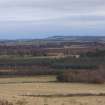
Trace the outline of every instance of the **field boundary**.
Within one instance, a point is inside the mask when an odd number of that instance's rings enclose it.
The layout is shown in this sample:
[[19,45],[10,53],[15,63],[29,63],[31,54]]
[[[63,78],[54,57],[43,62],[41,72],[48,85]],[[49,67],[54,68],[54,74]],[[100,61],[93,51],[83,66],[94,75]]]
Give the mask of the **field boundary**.
[[51,98],[60,97],[58,98],[63,97],[78,97],[91,96],[105,96],[105,93],[75,93],[77,94],[73,93],[69,93],[71,94],[54,94],[42,95],[44,94],[40,95],[36,95],[30,94],[31,95],[24,94],[19,96],[21,96],[34,97],[46,97]]

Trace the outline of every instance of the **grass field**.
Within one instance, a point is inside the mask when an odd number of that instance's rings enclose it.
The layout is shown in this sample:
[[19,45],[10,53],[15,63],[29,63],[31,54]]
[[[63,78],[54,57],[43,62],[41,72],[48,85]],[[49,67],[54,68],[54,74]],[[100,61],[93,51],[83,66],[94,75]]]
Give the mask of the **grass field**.
[[13,84],[18,83],[36,83],[40,82],[38,83],[42,82],[40,83],[45,82],[51,82],[56,81],[56,80],[55,76],[48,76],[44,75],[46,76],[42,75],[44,76],[28,76],[30,77],[25,76],[21,77],[23,76],[18,77],[14,77],[14,76],[10,78],[11,77],[7,78],[9,77],[0,78],[0,84],[8,84],[15,83]]
[[[53,82],[56,80],[55,76],[37,76],[33,77],[20,77],[4,78],[0,78],[0,99],[4,99],[9,100],[9,101],[14,103],[18,105],[20,105],[18,102],[18,104],[15,102],[21,101],[25,101],[22,103],[20,102],[21,104],[22,105],[26,104],[27,105],[105,105],[105,96],[76,96],[76,94],[95,94],[104,93],[105,95],[105,84],[89,84],[71,83],[63,83]],[[71,97],[67,95],[70,94],[75,94],[75,96]],[[47,95],[51,96],[55,96],[53,97],[46,97]]]

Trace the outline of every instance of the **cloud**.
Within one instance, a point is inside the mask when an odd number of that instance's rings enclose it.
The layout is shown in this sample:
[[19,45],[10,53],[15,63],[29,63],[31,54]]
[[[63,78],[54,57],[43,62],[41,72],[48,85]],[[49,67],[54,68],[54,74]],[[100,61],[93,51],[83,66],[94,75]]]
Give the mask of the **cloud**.
[[104,15],[105,17],[105,0],[0,0],[0,20],[17,20],[40,20],[57,18],[74,16],[81,15],[79,16],[85,15],[90,16],[94,14],[99,16],[100,15]]
[[81,28],[80,33],[82,33],[82,28],[83,30],[85,26],[85,31],[88,32],[90,28],[88,27],[90,27],[95,30],[100,29],[99,32],[93,32],[98,33],[101,31],[102,31],[104,35],[105,32],[101,30],[104,26],[105,28],[105,0],[0,0],[0,29],[1,27],[0,33],[6,34],[8,33],[12,34],[13,33],[20,33],[18,34],[26,33],[30,34],[35,33],[42,33],[40,34],[47,33],[63,33],[63,34],[70,31],[70,33],[77,30]]

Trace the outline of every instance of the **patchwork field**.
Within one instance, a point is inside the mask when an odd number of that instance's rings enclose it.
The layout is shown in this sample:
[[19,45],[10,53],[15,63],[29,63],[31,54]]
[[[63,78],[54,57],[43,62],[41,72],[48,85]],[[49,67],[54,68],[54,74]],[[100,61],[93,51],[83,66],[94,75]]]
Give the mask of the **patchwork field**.
[[37,76],[33,77],[20,77],[4,78],[0,78],[0,99],[3,100],[5,99],[11,102],[12,102],[17,105],[105,105],[105,84],[89,84],[71,83],[61,83],[55,82],[56,80],[55,76]]

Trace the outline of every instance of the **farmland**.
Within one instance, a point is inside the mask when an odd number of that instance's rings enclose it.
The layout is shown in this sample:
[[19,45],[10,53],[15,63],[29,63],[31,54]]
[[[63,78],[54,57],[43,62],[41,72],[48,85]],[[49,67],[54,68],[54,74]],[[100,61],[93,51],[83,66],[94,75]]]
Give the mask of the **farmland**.
[[94,41],[84,41],[80,41],[81,39],[77,41],[71,41],[67,40],[66,42],[65,40],[59,41],[54,39],[52,40],[45,40],[43,41],[47,43],[40,43],[40,41],[39,40],[37,44],[33,41],[32,43],[26,42],[28,41],[24,42],[18,43],[10,41],[0,43],[0,105],[91,105],[105,105],[105,65],[105,43],[101,43],[100,41],[95,39]]
[[[87,38],[81,37],[68,37],[63,38],[67,40],[63,40],[62,38],[56,37],[54,38],[49,39],[33,40],[28,40],[24,42],[24,40],[22,41],[19,40],[15,41],[9,40],[11,41],[0,41],[0,76],[9,75],[7,76],[15,75],[19,76],[34,75],[56,75],[60,73],[65,70],[78,69],[99,69],[99,66],[105,64],[105,46],[104,42],[99,42],[104,38],[102,37],[101,36],[99,41],[99,37],[92,37],[92,41],[91,39],[90,41],[91,37],[85,37]],[[20,44],[16,42],[21,42]],[[33,43],[28,43],[30,42],[35,42]]]
[[[105,96],[89,96],[86,94],[94,94],[105,93],[105,84],[100,84],[102,85],[96,84],[91,84],[73,83],[59,83],[54,80],[56,80],[56,76],[35,76],[33,77],[20,77],[4,78],[0,78],[0,99],[5,99],[9,101],[14,103],[19,100],[23,100],[27,102],[26,105],[90,105],[90,101],[91,103],[91,105],[99,105],[100,102],[100,105],[104,105],[105,103]],[[87,96],[82,97],[75,94],[85,94]],[[74,96],[68,96],[68,94],[74,94],[76,95]],[[51,96],[55,96],[53,97],[47,97],[47,95]]]

